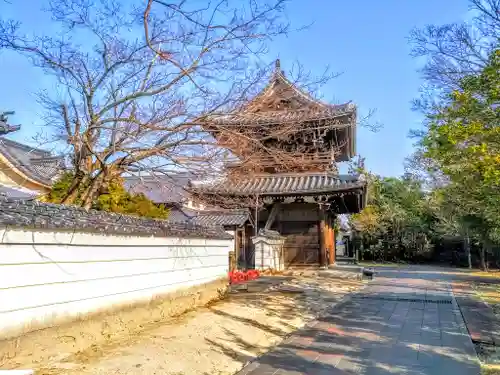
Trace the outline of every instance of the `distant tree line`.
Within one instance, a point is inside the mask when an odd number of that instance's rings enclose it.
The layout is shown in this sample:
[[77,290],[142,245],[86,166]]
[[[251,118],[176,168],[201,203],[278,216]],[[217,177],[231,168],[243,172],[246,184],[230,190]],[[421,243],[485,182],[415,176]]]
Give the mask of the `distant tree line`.
[[475,16],[473,22],[433,26],[415,30],[411,34],[414,55],[425,58],[427,62],[421,71],[425,84],[421,97],[415,100],[415,108],[425,116],[424,129],[411,134],[416,140],[416,152],[408,161],[408,173],[401,179],[372,177],[368,205],[361,214],[351,217],[357,240],[364,250],[363,254],[376,259],[427,260],[448,260],[456,264],[479,265],[484,269],[500,263],[500,0],[470,0]]

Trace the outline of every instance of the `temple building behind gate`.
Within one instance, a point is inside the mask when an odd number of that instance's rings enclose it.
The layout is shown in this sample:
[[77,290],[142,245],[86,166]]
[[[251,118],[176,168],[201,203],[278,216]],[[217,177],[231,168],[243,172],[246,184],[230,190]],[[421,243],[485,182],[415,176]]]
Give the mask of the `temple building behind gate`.
[[63,157],[53,154],[49,151],[33,147],[10,139],[4,136],[20,130],[21,125],[8,125],[8,115],[14,112],[0,113],[0,194],[5,195],[11,198],[31,198],[48,193],[59,174],[64,170],[65,166]]

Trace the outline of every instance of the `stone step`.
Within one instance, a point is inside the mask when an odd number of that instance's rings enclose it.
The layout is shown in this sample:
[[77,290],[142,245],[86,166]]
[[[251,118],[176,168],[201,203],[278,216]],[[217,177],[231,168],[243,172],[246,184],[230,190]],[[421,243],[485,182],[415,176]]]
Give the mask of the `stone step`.
[[316,269],[320,267],[320,264],[318,263],[313,263],[309,264],[296,264],[288,265],[287,268],[289,270],[303,270]]
[[336,256],[335,259],[336,263],[355,263],[357,262],[355,258],[353,257],[340,256]]
[[354,264],[340,264],[336,262],[336,264],[332,265],[329,266],[328,269],[349,272],[362,273],[364,268],[364,267],[359,266]]

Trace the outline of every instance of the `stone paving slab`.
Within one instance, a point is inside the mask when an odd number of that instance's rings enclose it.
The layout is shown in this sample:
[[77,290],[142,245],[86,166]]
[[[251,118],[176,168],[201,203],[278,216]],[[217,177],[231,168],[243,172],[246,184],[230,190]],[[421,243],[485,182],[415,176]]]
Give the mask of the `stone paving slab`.
[[433,280],[429,280],[401,272],[395,277],[380,277],[361,292],[352,295],[341,303],[331,308],[326,315],[293,335],[276,348],[245,367],[238,375],[242,375],[361,374],[369,375],[410,374],[441,374],[445,371],[454,375],[478,375],[480,371],[476,354],[449,284]]
[[491,306],[484,302],[476,299],[475,293],[470,287],[463,285],[458,285],[454,284],[453,289],[455,296],[471,338],[473,342],[481,343],[491,345],[500,346],[500,320],[495,314]]

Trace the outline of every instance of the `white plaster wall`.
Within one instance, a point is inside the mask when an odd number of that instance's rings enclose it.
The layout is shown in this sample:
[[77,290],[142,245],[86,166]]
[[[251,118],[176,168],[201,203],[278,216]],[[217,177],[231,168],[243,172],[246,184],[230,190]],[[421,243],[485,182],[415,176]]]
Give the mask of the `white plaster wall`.
[[12,331],[26,330],[30,326],[43,326],[59,317],[70,318],[118,305],[149,300],[156,296],[183,288],[205,283],[227,276],[228,268],[228,252],[234,248],[233,240],[194,239],[121,236],[81,233],[37,231],[12,229],[0,229],[0,338]]
[[10,186],[16,186],[16,184],[7,174],[2,171],[5,170],[8,168],[6,165],[0,162],[0,183]]
[[252,240],[255,246],[255,268],[262,270],[270,269],[277,270],[284,270],[283,258],[282,254],[283,250],[284,239],[274,239],[267,238],[263,236],[252,237]]
[[233,237],[233,239],[231,241],[231,251],[236,251],[236,244],[235,231],[233,230],[226,230],[225,232]]

